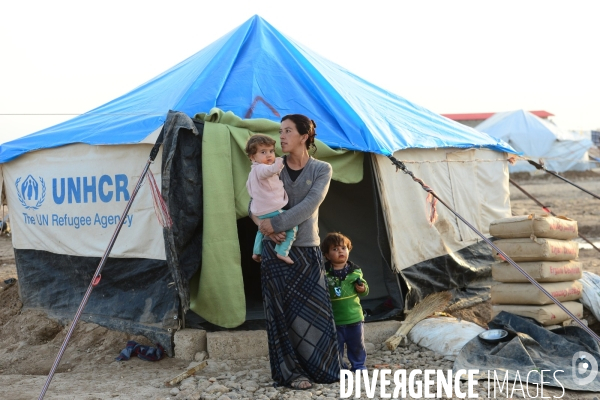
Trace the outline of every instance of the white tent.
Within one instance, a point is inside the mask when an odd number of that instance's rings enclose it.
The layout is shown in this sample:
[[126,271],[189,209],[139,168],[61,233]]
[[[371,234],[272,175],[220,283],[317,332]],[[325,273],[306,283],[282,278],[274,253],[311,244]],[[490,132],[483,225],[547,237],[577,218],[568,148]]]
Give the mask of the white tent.
[[[563,172],[569,170],[586,170],[591,168],[594,164],[588,162],[588,149],[594,145],[589,137],[584,135],[576,135],[571,132],[561,129],[550,121],[542,119],[525,110],[518,110],[507,112],[497,113],[478,125],[475,129],[507,142],[516,150],[523,153],[523,156],[537,161],[542,159],[547,169],[558,172]],[[515,165],[510,167],[510,172],[530,172],[536,169],[525,161],[520,160]]]

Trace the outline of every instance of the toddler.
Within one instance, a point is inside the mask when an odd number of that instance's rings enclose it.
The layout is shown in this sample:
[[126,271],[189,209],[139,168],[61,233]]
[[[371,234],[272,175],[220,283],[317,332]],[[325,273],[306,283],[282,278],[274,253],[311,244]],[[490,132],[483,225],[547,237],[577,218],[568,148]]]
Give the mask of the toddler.
[[[283,158],[275,156],[275,140],[266,135],[256,134],[250,137],[246,145],[245,151],[252,162],[251,170],[246,185],[249,194],[252,199],[249,211],[260,219],[271,218],[283,212],[282,208],[288,203],[288,198],[283,186],[283,182],[279,178],[279,174],[283,167]],[[285,232],[286,236],[285,241],[275,246],[277,257],[289,264],[293,264],[293,260],[288,255],[297,232],[297,226]],[[263,235],[259,230],[256,236],[252,257],[257,263],[261,261]]]
[[[363,325],[364,317],[359,297],[365,297],[369,291],[367,282],[363,278],[361,268],[347,259],[352,248],[351,240],[340,233],[328,233],[321,245],[321,250],[326,260],[325,266],[327,280],[337,332],[340,360],[343,360],[344,350],[344,344],[347,348],[347,357],[351,364],[351,371],[366,369],[366,351],[364,343],[364,329]],[[343,363],[343,368],[347,370],[347,365]]]

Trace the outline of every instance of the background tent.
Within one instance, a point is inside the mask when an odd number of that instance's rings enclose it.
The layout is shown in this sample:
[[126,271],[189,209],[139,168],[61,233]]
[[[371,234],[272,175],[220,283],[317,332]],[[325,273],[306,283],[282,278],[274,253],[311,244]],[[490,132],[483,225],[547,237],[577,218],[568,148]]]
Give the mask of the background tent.
[[[431,227],[426,220],[425,195],[416,183],[397,173],[385,155],[395,154],[486,235],[490,220],[510,215],[505,153],[514,151],[505,143],[445,118],[371,84],[299,45],[256,16],[198,53],[127,94],[81,116],[0,146],[4,188],[12,216],[13,242],[24,307],[44,309],[63,320],[72,317],[152,146],[171,109],[179,111],[168,115],[178,121],[164,129],[171,143],[168,156],[159,155],[151,170],[167,197],[174,187],[184,196],[192,196],[209,182],[211,170],[201,167],[207,151],[215,150],[209,142],[218,137],[234,142],[240,130],[257,123],[235,117],[258,118],[271,123],[287,113],[297,112],[309,114],[318,123],[319,157],[331,148],[335,180],[321,210],[322,234],[335,229],[349,234],[357,245],[351,257],[365,269],[374,301],[390,300],[396,309],[409,306],[429,292],[451,288],[460,294],[481,274],[480,266],[490,262],[490,251],[448,211],[440,208],[440,220]],[[188,304],[208,321],[227,327],[239,326],[246,318],[261,317],[260,295],[255,292],[258,273],[257,265],[235,265],[230,269],[243,284],[243,296],[225,297],[219,285],[198,293],[206,276],[210,263],[219,264],[219,260],[202,260],[203,206],[207,190],[194,202],[183,202],[173,209],[174,218],[190,222],[174,229],[172,243],[156,222],[147,185],[143,186],[99,283],[83,315],[87,320],[156,338],[168,347],[173,330],[179,328]],[[237,222],[241,254],[254,228],[242,217]],[[242,171],[231,157],[233,184]],[[188,117],[213,110],[196,121]],[[351,164],[354,173],[341,179]],[[207,136],[207,126],[220,133]],[[222,321],[213,319],[215,315],[232,317]],[[335,164],[346,156],[351,162]],[[411,290],[402,292],[402,282]]]
[[[525,110],[517,110],[509,112],[497,113],[475,127],[475,129],[507,142],[516,150],[535,161],[542,159],[547,169],[558,172],[563,172],[569,170],[586,170],[595,166],[588,162],[588,151],[593,144],[590,137],[563,130],[550,121],[540,118]],[[530,172],[536,169],[525,161],[521,160],[509,168],[511,172]]]

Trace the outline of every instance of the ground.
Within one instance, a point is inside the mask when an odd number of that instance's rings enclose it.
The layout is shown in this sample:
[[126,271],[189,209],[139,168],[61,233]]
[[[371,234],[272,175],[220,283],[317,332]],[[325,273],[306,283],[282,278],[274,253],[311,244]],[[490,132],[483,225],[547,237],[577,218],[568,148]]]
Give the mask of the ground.
[[[166,358],[158,362],[148,362],[135,358],[121,363],[114,360],[129,339],[150,344],[146,339],[108,330],[97,325],[80,322],[63,357],[45,398],[50,399],[180,399],[219,398],[223,400],[241,398],[269,399],[282,398],[339,397],[339,385],[317,385],[311,391],[303,392],[271,387],[268,359],[225,361],[210,361],[208,367],[176,388],[168,387],[163,383],[189,368],[189,363],[175,358]],[[37,310],[21,310],[17,283],[0,291],[0,399],[30,399],[38,397],[66,333],[67,329]],[[577,220],[580,232],[595,241],[600,241],[600,215],[599,200],[553,177],[543,175],[531,177],[523,175],[513,177],[521,186],[558,214]],[[369,351],[369,367],[378,364],[401,365],[407,368],[451,368],[452,363],[438,355],[414,345],[389,352],[378,342]],[[10,238],[3,234],[0,238],[0,287],[8,278],[17,278],[13,251]],[[489,302],[453,313],[457,317],[485,326],[490,319],[491,309]],[[511,185],[511,202],[513,214],[519,215],[543,211]],[[565,174],[570,179],[594,193],[600,193],[600,173]],[[585,270],[600,274],[600,257],[595,249],[580,249],[580,258]],[[594,394],[567,392],[563,399],[594,399]],[[479,390],[480,398],[487,398],[484,391]],[[545,395],[561,396],[561,391]]]

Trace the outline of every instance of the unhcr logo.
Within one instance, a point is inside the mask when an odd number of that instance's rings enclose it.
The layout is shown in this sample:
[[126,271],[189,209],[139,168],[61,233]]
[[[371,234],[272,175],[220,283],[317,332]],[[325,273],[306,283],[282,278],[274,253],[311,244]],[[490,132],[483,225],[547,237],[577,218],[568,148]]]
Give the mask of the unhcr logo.
[[36,210],[41,206],[45,199],[46,193],[46,186],[42,177],[39,177],[39,183],[32,175],[28,175],[21,184],[21,176],[15,182],[18,197],[20,202],[24,208]]

